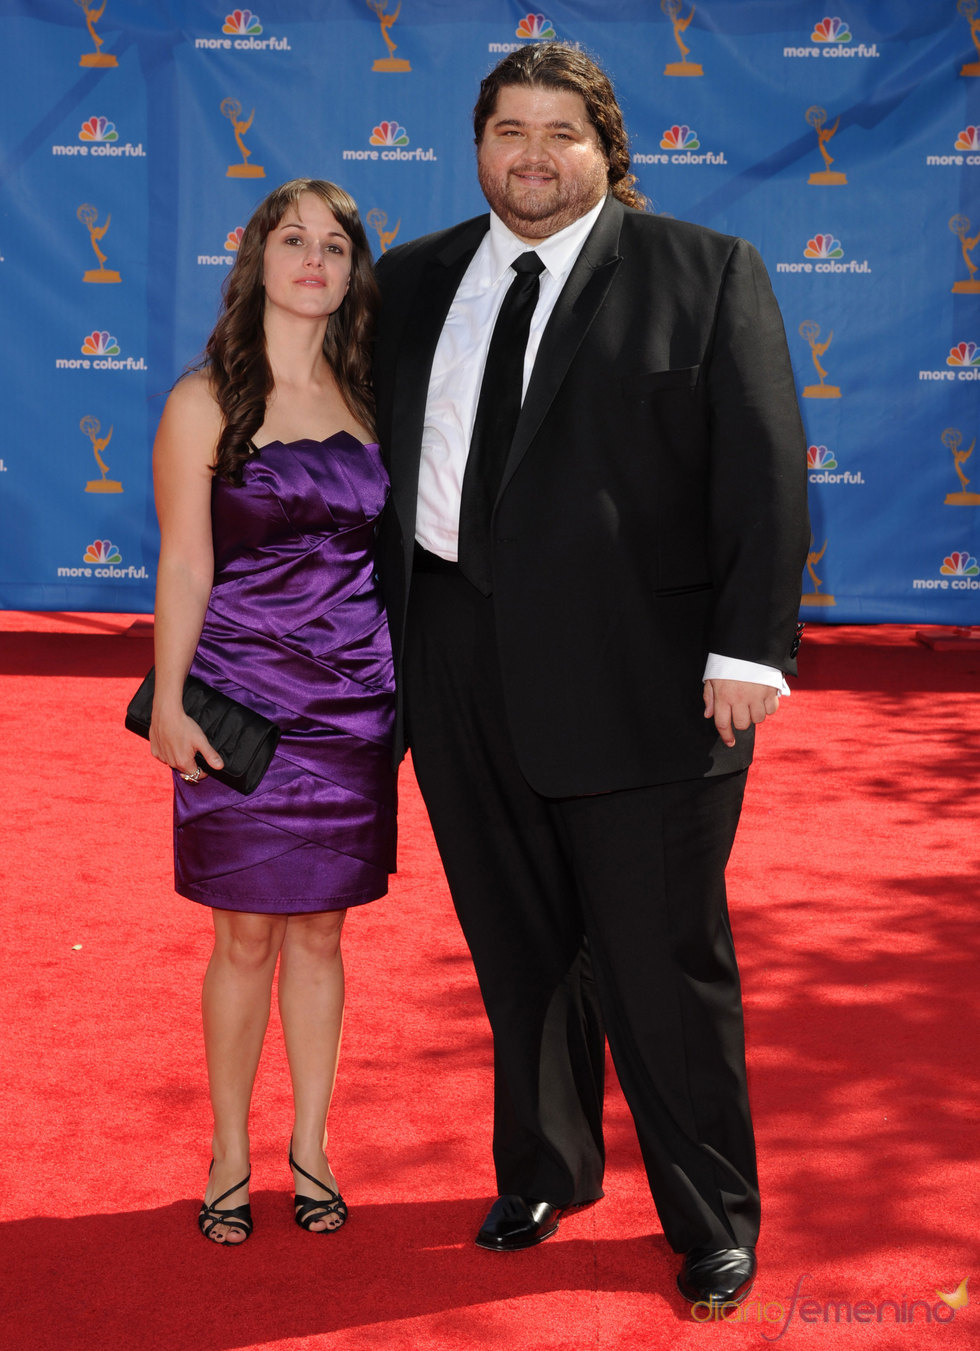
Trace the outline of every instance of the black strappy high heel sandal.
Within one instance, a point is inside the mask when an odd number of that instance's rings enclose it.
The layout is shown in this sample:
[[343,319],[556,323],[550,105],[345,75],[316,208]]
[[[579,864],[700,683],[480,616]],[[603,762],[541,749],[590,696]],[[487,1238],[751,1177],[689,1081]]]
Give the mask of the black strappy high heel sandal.
[[[294,1194],[295,1222],[310,1233],[333,1233],[343,1226],[348,1217],[348,1208],[339,1193],[332,1190],[318,1179],[307,1172],[295,1162],[290,1144],[289,1157],[289,1166],[326,1193],[327,1200],[318,1200],[298,1193]],[[310,1225],[333,1216],[339,1216],[339,1223],[333,1224],[321,1230],[313,1230]]]
[[[219,1209],[220,1202],[224,1200],[249,1182],[250,1172],[245,1179],[232,1187],[210,1204],[203,1202],[198,1217],[198,1226],[205,1238],[219,1246],[240,1246],[251,1234],[253,1227],[250,1204],[246,1203],[234,1208]],[[246,1237],[238,1242],[232,1242],[227,1238],[210,1237],[212,1231],[218,1224],[242,1231]],[[209,1178],[213,1167],[213,1158],[209,1170]]]

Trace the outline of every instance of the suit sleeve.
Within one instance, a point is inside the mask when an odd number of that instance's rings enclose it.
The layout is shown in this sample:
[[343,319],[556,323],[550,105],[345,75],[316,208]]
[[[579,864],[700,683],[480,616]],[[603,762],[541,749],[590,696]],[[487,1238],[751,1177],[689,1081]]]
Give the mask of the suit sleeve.
[[806,498],[806,455],[805,442],[782,320],[762,259],[752,246],[739,239],[733,249],[720,291],[706,374],[710,440],[709,547],[716,598],[710,638],[710,650],[794,673],[796,627],[809,532]]

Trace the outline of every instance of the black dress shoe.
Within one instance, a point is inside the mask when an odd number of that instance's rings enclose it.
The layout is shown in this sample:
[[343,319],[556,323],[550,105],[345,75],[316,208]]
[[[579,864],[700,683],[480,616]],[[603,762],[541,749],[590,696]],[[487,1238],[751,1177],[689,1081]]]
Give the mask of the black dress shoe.
[[701,1247],[686,1253],[677,1281],[680,1292],[691,1304],[704,1303],[716,1306],[723,1304],[737,1304],[743,1301],[751,1289],[756,1271],[756,1260],[753,1248],[745,1247],[717,1249],[712,1250]]
[[540,1243],[558,1231],[561,1208],[546,1202],[509,1194],[497,1198],[475,1240],[477,1246],[492,1251],[519,1251]]

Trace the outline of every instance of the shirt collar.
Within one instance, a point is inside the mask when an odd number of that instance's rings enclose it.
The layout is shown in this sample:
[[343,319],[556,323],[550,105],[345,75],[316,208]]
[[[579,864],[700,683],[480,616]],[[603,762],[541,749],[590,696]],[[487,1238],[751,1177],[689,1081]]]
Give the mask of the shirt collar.
[[530,245],[513,234],[498,216],[491,210],[488,243],[488,260],[493,283],[497,283],[506,274],[517,257],[533,248],[540,258],[549,274],[559,282],[564,280],[577,258],[605,203],[604,196],[590,211],[559,231],[534,245]]

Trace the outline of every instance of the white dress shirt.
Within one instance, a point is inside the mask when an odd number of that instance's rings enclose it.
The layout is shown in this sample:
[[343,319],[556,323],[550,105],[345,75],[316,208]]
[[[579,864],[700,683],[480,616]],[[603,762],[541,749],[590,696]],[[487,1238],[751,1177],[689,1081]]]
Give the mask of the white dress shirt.
[[[464,274],[449,311],[434,354],[427,397],[420,460],[416,538],[425,549],[451,561],[457,561],[459,512],[465,468],[492,330],[505,295],[515,275],[510,264],[531,246],[516,237],[492,211],[489,228]],[[568,276],[601,211],[602,200],[592,210],[562,230],[532,246],[545,267],[539,280],[539,296],[532,320],[525,356],[523,394],[527,389],[541,337]],[[703,678],[750,680],[774,686],[785,694],[790,693],[780,670],[710,653]]]

